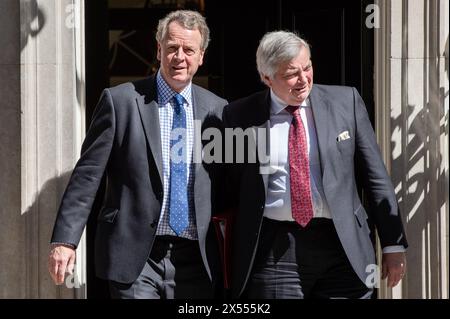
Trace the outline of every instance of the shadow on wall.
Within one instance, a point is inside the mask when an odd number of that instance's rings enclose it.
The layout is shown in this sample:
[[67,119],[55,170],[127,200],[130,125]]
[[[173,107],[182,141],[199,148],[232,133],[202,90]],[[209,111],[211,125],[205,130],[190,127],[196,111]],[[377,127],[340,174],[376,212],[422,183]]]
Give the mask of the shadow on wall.
[[30,0],[28,1],[23,1],[20,3],[21,31],[21,50],[22,52],[27,45],[30,37],[33,38],[37,36],[41,31],[44,27],[46,23],[46,18],[42,10],[39,8],[36,0]]
[[[440,286],[446,262],[440,252],[447,249],[445,245],[447,216],[444,207],[449,194],[445,194],[446,174],[443,150],[445,149],[442,143],[448,143],[449,116],[445,101],[450,93],[443,87],[439,87],[438,81],[432,79],[440,73],[438,59],[425,59],[424,70],[429,70],[430,78],[424,84],[423,91],[425,96],[423,105],[407,105],[404,113],[391,121],[393,135],[392,140],[392,178],[400,204],[401,212],[408,238],[409,245],[408,252],[408,269],[406,279],[407,298],[441,298],[440,292],[445,288]],[[445,57],[445,71],[448,79],[448,37],[447,39]]]
[[[36,0],[30,0],[20,2],[21,32],[21,52],[27,49],[31,38],[36,38],[46,25],[47,19],[45,13],[39,6]],[[59,27],[74,29],[79,27],[81,17],[77,7],[72,3],[68,3],[64,11],[66,15],[63,18],[64,23]],[[75,77],[75,94],[77,101],[77,105],[83,105],[84,101],[83,97],[85,94],[85,85],[82,81],[82,75],[75,69],[75,74],[72,75]],[[84,67],[80,65],[77,65],[76,61],[80,59],[76,55],[78,51],[80,55],[83,47],[76,47],[80,50],[74,50],[72,53],[74,59],[78,69]],[[72,34],[74,45],[78,45],[78,43],[75,43],[76,39],[76,31]],[[35,61],[31,61],[31,63],[37,63],[36,59]],[[29,49],[34,53],[34,48]],[[41,81],[45,81],[45,79],[41,79]],[[80,45],[83,45],[80,40]]]
[[62,195],[71,175],[71,170],[58,177],[53,178],[47,181],[40,189],[39,193],[35,195],[33,203],[22,216],[25,220],[27,234],[28,232],[35,232],[27,236],[27,273],[30,278],[27,283],[29,287],[26,298],[52,299],[56,298],[61,299],[66,299],[81,298],[85,297],[85,292],[86,288],[81,279],[81,274],[78,270],[72,275],[67,276],[63,285],[56,286],[53,282],[48,271],[48,256],[51,248],[50,243],[51,236],[57,212]]
[[449,37],[447,37],[447,41],[446,41],[444,57],[445,57],[445,70],[447,74],[447,82],[449,79]]

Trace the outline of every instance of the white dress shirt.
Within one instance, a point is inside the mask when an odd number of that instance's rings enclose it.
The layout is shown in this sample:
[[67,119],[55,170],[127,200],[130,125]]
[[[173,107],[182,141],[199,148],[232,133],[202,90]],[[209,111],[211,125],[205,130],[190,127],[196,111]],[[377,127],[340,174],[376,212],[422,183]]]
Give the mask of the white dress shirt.
[[[268,186],[264,213],[264,217],[275,220],[284,221],[294,221],[291,209],[290,182],[288,147],[289,135],[289,130],[293,117],[289,112],[285,110],[287,105],[271,90],[270,127],[270,171],[274,172],[268,176]],[[316,130],[311,106],[308,98],[300,105],[300,116],[306,132],[307,147],[310,165],[310,175],[311,191],[313,210],[313,218],[332,218],[330,210],[324,194]],[[401,245],[397,246],[388,246],[383,248],[383,253],[404,252],[405,248]]]
[[[270,133],[270,171],[273,172],[269,177],[264,216],[271,219],[283,221],[294,221],[291,210],[290,180],[288,148],[289,134],[289,130],[293,117],[289,112],[285,110],[286,104],[271,91]],[[307,98],[300,108],[300,114],[306,133],[310,167],[310,177],[313,212],[313,217],[318,217],[331,218],[330,211],[324,195],[321,174],[321,170],[318,149],[317,137],[311,108]]]

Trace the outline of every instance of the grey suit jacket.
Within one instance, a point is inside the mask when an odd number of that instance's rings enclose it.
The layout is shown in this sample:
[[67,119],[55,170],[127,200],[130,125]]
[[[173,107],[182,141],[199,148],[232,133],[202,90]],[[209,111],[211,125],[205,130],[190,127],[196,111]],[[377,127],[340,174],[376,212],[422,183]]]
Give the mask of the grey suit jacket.
[[[356,165],[368,200],[369,214],[378,232],[382,247],[393,245],[408,246],[403,228],[393,187],[382,160],[373,130],[364,103],[355,88],[319,85],[315,84],[310,94],[310,98],[317,134],[324,191],[338,235],[348,258],[359,278],[364,282],[369,275],[373,274],[373,268],[367,266],[375,263],[375,256],[367,220],[368,216],[358,194],[355,167]],[[257,163],[247,163],[228,166],[230,204],[236,207],[232,251],[232,294],[236,297],[242,293],[248,280],[255,255],[261,227],[267,189],[268,174],[261,174],[264,162],[257,159]],[[234,102],[225,107],[223,117],[225,128],[267,128],[267,134],[270,134],[270,91],[266,90]],[[339,141],[338,136],[346,130],[350,138]],[[258,154],[268,154],[269,145],[267,150],[259,150]]]
[[[106,191],[102,209],[99,214],[95,243],[95,257],[96,273],[100,278],[125,283],[131,283],[138,277],[151,251],[160,214],[163,196],[162,160],[159,118],[155,76],[144,80],[120,85],[103,91],[82,147],[81,156],[74,169],[59,209],[51,241],[69,243],[77,246],[91,210],[103,176],[106,176]],[[210,278],[214,277],[218,261],[214,232],[209,228],[211,213],[214,208],[214,195],[211,191],[211,182],[214,172],[200,163],[195,166],[194,203],[200,250],[205,266]],[[192,84],[192,91],[195,120],[200,120],[204,124],[210,119],[220,119],[225,100],[202,88]]]

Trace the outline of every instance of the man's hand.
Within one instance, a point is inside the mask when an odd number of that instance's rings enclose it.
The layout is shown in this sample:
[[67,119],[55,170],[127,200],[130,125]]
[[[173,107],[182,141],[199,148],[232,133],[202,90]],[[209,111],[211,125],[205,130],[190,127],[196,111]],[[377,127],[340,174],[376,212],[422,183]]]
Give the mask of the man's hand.
[[51,246],[54,246],[50,252],[48,263],[48,268],[51,276],[54,282],[58,285],[63,284],[66,272],[72,274],[75,262],[75,256],[76,258],[75,250],[67,245],[62,245],[57,244]]
[[387,284],[389,288],[396,286],[403,277],[406,270],[406,257],[404,252],[400,252],[396,253],[384,253],[382,257],[382,279],[388,279]]

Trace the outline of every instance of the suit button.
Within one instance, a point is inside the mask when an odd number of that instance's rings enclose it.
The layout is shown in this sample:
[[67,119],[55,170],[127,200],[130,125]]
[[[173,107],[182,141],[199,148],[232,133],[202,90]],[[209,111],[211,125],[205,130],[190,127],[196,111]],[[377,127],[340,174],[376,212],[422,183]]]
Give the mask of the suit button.
[[155,228],[157,226],[157,222],[159,222],[155,219],[150,226],[152,227],[150,228]]

